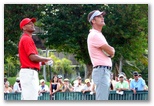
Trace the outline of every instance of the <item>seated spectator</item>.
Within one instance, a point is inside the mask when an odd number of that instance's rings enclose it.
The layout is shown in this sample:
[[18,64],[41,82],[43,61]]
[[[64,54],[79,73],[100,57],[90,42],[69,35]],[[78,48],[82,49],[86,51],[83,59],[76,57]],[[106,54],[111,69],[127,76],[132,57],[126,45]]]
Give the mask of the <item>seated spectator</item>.
[[20,80],[18,76],[16,79],[16,81],[13,86],[13,91],[16,93],[20,93],[22,89],[21,88]]
[[41,93],[49,92],[49,88],[48,85],[45,84],[45,80],[43,78],[42,80],[41,78],[40,83],[38,94],[41,95],[43,94]]
[[130,83],[130,89],[134,92],[132,93],[136,94],[136,91],[140,91],[147,90],[146,85],[144,80],[138,77],[139,76],[137,71],[133,72],[133,74],[134,79],[132,79]]
[[83,90],[84,83],[83,85],[82,80],[80,76],[79,77],[78,75],[77,80],[74,81],[74,92],[81,92],[82,88]]
[[59,91],[60,85],[58,82],[58,78],[57,75],[54,75],[50,83],[50,95],[52,95],[57,92]]
[[62,92],[64,85],[64,83],[62,79],[62,75],[58,75],[58,81],[59,87],[59,91]]
[[120,92],[126,90],[130,89],[129,88],[129,85],[127,81],[124,80],[124,76],[125,77],[123,74],[119,74],[119,81],[120,82],[116,83],[116,91]]
[[89,92],[93,91],[92,90],[92,86],[93,88],[92,84],[91,84],[89,79],[85,79],[85,84],[82,90],[81,89],[82,93]]
[[9,88],[9,83],[10,82],[6,81],[4,87],[4,93],[11,93],[12,92],[12,88],[10,86]]
[[64,79],[64,84],[62,92],[72,92],[73,91],[73,87],[72,86],[69,82],[69,79],[65,78],[67,79]]

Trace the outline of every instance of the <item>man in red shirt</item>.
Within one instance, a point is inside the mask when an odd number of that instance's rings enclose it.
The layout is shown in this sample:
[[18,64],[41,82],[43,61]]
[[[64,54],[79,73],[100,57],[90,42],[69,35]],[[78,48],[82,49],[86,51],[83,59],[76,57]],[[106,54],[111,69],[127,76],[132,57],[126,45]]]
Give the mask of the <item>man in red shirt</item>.
[[19,56],[21,67],[19,75],[21,84],[22,92],[22,96],[23,100],[37,100],[38,98],[38,91],[39,83],[38,72],[40,69],[40,64],[38,63],[45,63],[52,60],[50,59],[52,58],[48,58],[44,57],[38,55],[38,51],[37,50],[34,42],[32,38],[32,34],[35,30],[34,24],[36,21],[36,19],[34,18],[24,18],[20,23],[20,28],[23,32],[23,33],[20,39],[18,47]]

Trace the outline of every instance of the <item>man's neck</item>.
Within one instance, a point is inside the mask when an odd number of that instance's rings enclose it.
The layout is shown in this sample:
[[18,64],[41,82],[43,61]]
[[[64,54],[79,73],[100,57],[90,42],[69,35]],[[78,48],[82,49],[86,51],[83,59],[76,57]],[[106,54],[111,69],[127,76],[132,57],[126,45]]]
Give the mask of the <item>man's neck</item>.
[[104,26],[97,26],[93,25],[93,29],[94,29],[100,32],[102,31],[102,27]]
[[32,32],[23,31],[23,33],[28,34],[31,38],[32,36]]
[[120,81],[120,83],[123,83],[123,81]]
[[135,79],[136,83],[138,80],[139,79]]

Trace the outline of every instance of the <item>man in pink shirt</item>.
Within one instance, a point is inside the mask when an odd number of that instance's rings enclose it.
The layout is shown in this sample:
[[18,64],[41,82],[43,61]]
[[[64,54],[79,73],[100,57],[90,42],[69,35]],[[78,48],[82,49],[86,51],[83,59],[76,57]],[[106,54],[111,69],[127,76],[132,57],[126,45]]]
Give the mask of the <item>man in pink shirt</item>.
[[112,63],[111,58],[114,57],[115,52],[114,48],[109,45],[106,40],[104,36],[101,31],[103,26],[105,25],[104,18],[105,12],[101,12],[98,10],[94,10],[88,14],[88,20],[92,26],[92,28],[88,36],[87,42],[88,46],[88,50],[91,61],[93,65],[92,78],[94,82],[96,85],[96,100],[108,100],[109,95],[110,83],[110,75],[112,67]]

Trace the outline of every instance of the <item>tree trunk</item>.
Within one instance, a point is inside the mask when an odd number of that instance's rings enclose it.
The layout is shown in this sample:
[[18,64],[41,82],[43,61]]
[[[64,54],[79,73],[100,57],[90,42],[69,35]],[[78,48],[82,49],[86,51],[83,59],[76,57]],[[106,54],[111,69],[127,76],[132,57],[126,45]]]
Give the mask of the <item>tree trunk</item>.
[[92,75],[92,71],[93,67],[92,69],[92,64],[86,64],[86,67],[87,71],[85,75],[85,78],[90,78],[91,80]]
[[118,71],[119,73],[122,72],[122,68],[123,60],[122,62],[123,59],[121,55],[119,63],[119,70]]
[[117,77],[119,73],[122,72],[123,61],[123,57],[121,56],[119,60],[119,64],[117,63],[115,63],[116,72],[114,73]]

